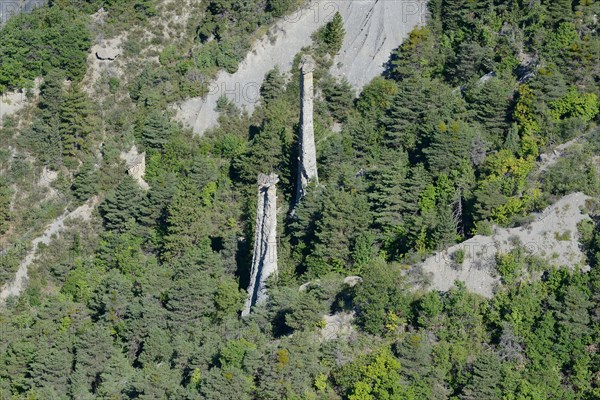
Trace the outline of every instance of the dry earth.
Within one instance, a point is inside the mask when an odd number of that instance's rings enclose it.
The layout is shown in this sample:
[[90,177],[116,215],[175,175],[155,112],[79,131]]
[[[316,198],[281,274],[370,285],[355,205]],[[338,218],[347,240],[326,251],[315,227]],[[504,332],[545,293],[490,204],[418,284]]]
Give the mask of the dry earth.
[[[545,258],[552,264],[558,266],[585,266],[585,256],[580,249],[577,225],[580,221],[590,219],[588,215],[584,214],[580,210],[590,198],[582,193],[573,193],[562,198],[536,217],[535,221],[526,226],[514,228],[496,228],[492,236],[478,235],[426,259],[421,265],[422,271],[431,277],[430,287],[442,291],[450,290],[456,279],[465,282],[467,288],[486,297],[492,297],[494,288],[499,282],[499,278],[493,273],[496,253],[508,253],[519,244],[525,247],[527,254]],[[459,249],[464,249],[465,259],[460,268],[453,265],[452,255]]]
[[333,73],[337,76],[345,76],[357,90],[361,88],[374,77],[381,74],[392,50],[397,47],[415,26],[425,22],[426,3],[413,0],[316,0],[292,15],[286,16],[276,23],[264,37],[258,41],[234,74],[221,71],[210,87],[209,94],[204,98],[193,98],[175,106],[177,120],[192,128],[195,133],[201,134],[207,129],[216,125],[219,116],[215,111],[217,99],[224,94],[241,109],[252,112],[256,103],[259,99],[259,90],[266,73],[277,65],[283,73],[291,69],[294,57],[302,48],[311,44],[311,35],[331,19],[337,11],[343,16],[346,33],[344,43],[341,51],[334,61]]
[[20,295],[25,285],[28,278],[28,272],[29,266],[39,257],[36,253],[40,243],[49,244],[55,235],[59,235],[61,231],[65,228],[65,221],[72,219],[80,219],[85,221],[90,219],[93,210],[97,202],[95,197],[83,205],[71,212],[64,213],[49,224],[43,234],[32,241],[32,245],[30,250],[20,264],[13,280],[5,284],[0,292],[0,306],[6,301],[8,297]]

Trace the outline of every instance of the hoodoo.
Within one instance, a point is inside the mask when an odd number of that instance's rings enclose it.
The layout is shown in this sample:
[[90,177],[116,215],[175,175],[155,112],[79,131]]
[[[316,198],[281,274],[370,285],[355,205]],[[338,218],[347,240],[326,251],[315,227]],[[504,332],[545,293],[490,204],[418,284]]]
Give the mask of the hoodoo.
[[315,68],[315,60],[309,55],[304,55],[301,60],[300,66],[301,72],[301,107],[300,124],[299,147],[299,157],[298,174],[296,196],[296,205],[305,194],[306,188],[310,182],[318,183],[316,153],[314,136],[313,113],[313,99],[314,95],[313,82],[313,72]]
[[258,197],[253,256],[250,283],[248,289],[248,296],[242,313],[242,317],[248,315],[252,307],[267,300],[266,285],[267,279],[273,274],[277,274],[277,242],[276,185],[279,180],[278,175],[271,173],[270,175],[260,174],[258,178]]

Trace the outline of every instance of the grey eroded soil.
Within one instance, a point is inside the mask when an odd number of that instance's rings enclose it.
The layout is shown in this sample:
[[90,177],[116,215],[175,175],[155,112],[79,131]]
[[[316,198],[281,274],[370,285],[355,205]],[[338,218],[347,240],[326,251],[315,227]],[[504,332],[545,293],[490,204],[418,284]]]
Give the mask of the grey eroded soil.
[[65,221],[72,219],[76,219],[89,220],[96,203],[96,199],[93,199],[71,212],[66,212],[57,218],[48,225],[43,234],[33,240],[31,248],[24,258],[21,262],[13,280],[5,284],[0,291],[0,305],[4,303],[10,296],[19,296],[24,288],[28,278],[28,271],[29,267],[37,258],[36,252],[40,243],[48,245],[55,235],[59,235],[65,228]]
[[[515,248],[517,244],[524,246],[528,255],[543,257],[555,266],[571,266],[580,265],[585,267],[586,259],[579,246],[578,223],[591,217],[582,213],[580,209],[590,197],[579,192],[565,196],[538,215],[535,221],[524,227],[510,228],[496,228],[492,236],[478,235],[427,258],[421,265],[423,272],[431,277],[430,287],[442,291],[450,290],[456,280],[464,281],[469,290],[487,297],[492,297],[494,287],[500,282],[494,271],[496,253],[506,253]],[[458,249],[464,249],[465,259],[459,268],[453,265],[452,256]]]
[[278,21],[263,38],[256,43],[234,74],[221,71],[214,82],[210,85],[209,94],[204,98],[192,98],[175,106],[176,118],[198,134],[216,125],[219,116],[215,110],[217,99],[224,94],[241,109],[252,112],[259,97],[259,90],[266,73],[277,65],[283,73],[291,70],[294,57],[302,48],[312,44],[311,35],[331,19],[338,10],[342,16],[346,32],[342,49],[334,61],[332,72],[335,76],[346,77],[355,89],[359,90],[374,77],[381,74],[392,50],[397,48],[414,27],[425,22],[426,3],[412,0],[317,0],[295,13],[287,16]]

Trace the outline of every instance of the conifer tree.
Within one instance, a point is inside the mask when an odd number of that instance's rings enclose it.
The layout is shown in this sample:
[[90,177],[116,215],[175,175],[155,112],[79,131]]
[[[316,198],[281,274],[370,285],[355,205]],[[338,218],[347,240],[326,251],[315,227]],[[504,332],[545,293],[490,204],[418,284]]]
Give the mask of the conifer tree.
[[153,110],[144,118],[141,128],[141,136],[144,144],[151,148],[160,149],[168,142],[171,131],[171,124],[167,116],[162,112]]
[[365,195],[360,194],[341,189],[327,191],[326,188],[322,205],[321,217],[316,223],[316,233],[317,243],[315,247],[315,253],[325,261],[335,265],[348,266],[350,262],[350,250],[359,234],[367,229],[372,222],[367,200]]
[[510,107],[514,91],[513,87],[502,80],[497,78],[493,78],[483,83],[477,84],[467,92],[466,97],[469,108],[474,117],[474,120],[480,123],[495,146],[502,145],[506,127],[510,116]]
[[110,193],[99,207],[105,225],[108,229],[122,231],[126,229],[127,225],[130,220],[136,220],[141,215],[141,211],[144,195],[140,188],[131,176],[125,175],[120,183],[115,190]]
[[332,78],[325,81],[323,85],[323,93],[328,107],[334,118],[339,121],[345,121],[348,111],[351,109],[354,98],[353,88],[345,78],[338,82]]
[[54,70],[46,76],[43,83],[40,88],[40,101],[38,105],[41,112],[39,116],[33,123],[30,129],[27,130],[24,135],[29,145],[34,151],[42,162],[56,168],[62,163],[62,142],[60,134],[60,111],[64,100],[63,85],[64,74]]
[[507,133],[504,143],[503,147],[511,152],[515,155],[518,153],[521,148],[519,133],[519,128],[517,124],[513,123]]
[[465,162],[469,163],[471,154],[472,144],[475,137],[475,133],[473,129],[464,123],[456,121],[450,121],[447,124],[441,121],[432,137],[430,145],[424,150],[430,170],[436,175],[443,173],[448,174],[457,172],[465,168],[460,168]]
[[97,192],[97,175],[93,161],[90,159],[86,159],[82,165],[79,171],[76,175],[71,188],[76,198],[82,201],[87,199]]
[[168,257],[182,256],[187,250],[192,251],[198,248],[201,242],[208,237],[210,230],[210,221],[206,219],[207,214],[195,182],[188,180],[182,180],[172,198],[168,208],[167,225],[167,234],[165,238],[164,251]]
[[89,103],[86,94],[82,91],[73,83],[66,94],[60,108],[60,123],[59,127],[62,144],[63,156],[75,159],[80,151],[84,151],[89,147],[87,142],[91,129],[89,118],[91,112]]
[[372,173],[373,190],[370,196],[372,204],[374,205],[375,217],[375,222],[385,230],[393,229],[402,224],[406,209],[406,203],[403,197],[406,188],[408,171],[408,157],[405,151],[399,152],[390,152],[382,157],[381,167],[376,170]]
[[100,384],[97,390],[98,396],[102,398],[117,398],[126,396],[133,391],[132,382],[137,372],[119,348],[113,348],[105,368],[100,375]]
[[391,106],[382,121],[386,129],[385,143],[389,146],[394,148],[410,150],[414,149],[417,145],[419,129],[418,123],[429,103],[430,99],[424,86],[423,80],[416,78],[404,79],[399,86],[400,90],[395,96]]
[[498,357],[495,353],[486,352],[479,357],[473,365],[473,374],[470,382],[466,385],[460,398],[462,400],[494,400],[502,398],[502,368],[501,363]]
[[266,75],[260,90],[260,94],[264,99],[267,104],[272,100],[276,99],[283,93],[285,85],[285,80],[283,74],[280,72],[278,64],[276,67],[268,72]]
[[437,71],[434,70],[440,66],[436,61],[439,56],[435,36],[431,30],[427,27],[416,27],[409,35],[409,36],[392,55],[390,62],[388,74],[394,79],[399,80],[409,78],[414,76],[429,77]]
[[328,53],[333,56],[337,54],[340,50],[342,46],[345,33],[343,18],[339,12],[337,11],[332,20],[325,25],[322,35],[323,40],[326,46]]
[[542,2],[546,7],[549,16],[553,23],[558,24],[561,22],[570,21],[573,19],[573,0],[546,0]]
[[10,221],[11,220],[10,205],[12,197],[12,192],[4,179],[0,177],[0,235],[4,234],[8,230]]

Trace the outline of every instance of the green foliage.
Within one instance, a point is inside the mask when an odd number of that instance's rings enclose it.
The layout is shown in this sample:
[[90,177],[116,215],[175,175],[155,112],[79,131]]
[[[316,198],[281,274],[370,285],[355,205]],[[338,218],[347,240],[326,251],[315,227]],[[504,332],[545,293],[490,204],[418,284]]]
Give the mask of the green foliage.
[[454,262],[455,262],[459,265],[460,265],[464,262],[465,258],[465,253],[464,249],[459,249],[455,251],[452,256]]
[[342,386],[349,400],[364,400],[385,399],[402,398],[401,396],[403,389],[400,384],[400,364],[387,348],[383,348],[371,356],[364,357],[340,369],[335,375],[336,383]]
[[489,400],[501,398],[502,392],[501,388],[503,381],[500,359],[494,353],[484,353],[473,365],[473,373],[470,381],[463,390],[463,393],[460,398],[466,400],[475,400],[484,399]]
[[600,192],[600,183],[597,171],[587,151],[580,149],[575,149],[559,159],[556,164],[550,167],[544,174],[542,178],[544,191],[552,195],[559,196],[578,191],[582,191],[590,195],[595,195]]
[[278,66],[267,73],[264,80],[260,90],[261,95],[267,103],[279,97],[283,93],[285,84],[285,80],[283,75],[280,71]]
[[340,82],[338,82],[332,78],[323,83],[323,93],[329,109],[335,119],[339,121],[345,121],[349,109],[351,109],[354,99],[353,88],[345,78]]
[[159,149],[167,143],[172,129],[168,116],[161,112],[153,111],[143,119],[140,129],[141,137],[144,144],[149,147]]
[[86,95],[77,86],[72,85],[69,90],[65,95],[61,104],[60,115],[59,129],[62,145],[63,156],[66,158],[75,158],[83,152],[89,151],[89,136],[91,131],[92,125],[90,121],[91,107]]
[[9,20],[0,31],[0,40],[3,44],[0,50],[0,93],[29,86],[35,77],[45,75],[53,69],[61,69],[69,79],[79,81],[85,73],[87,56],[91,43],[91,36],[88,26],[88,17],[75,7],[55,5],[51,7],[35,7],[31,13],[23,13]]
[[115,190],[108,194],[105,200],[99,207],[100,212],[107,228],[111,230],[124,231],[132,221],[134,221],[141,216],[142,199],[144,196],[134,179],[127,174],[115,189]]
[[401,272],[398,267],[388,265],[380,259],[375,259],[370,264],[364,275],[362,284],[357,287],[354,299],[355,305],[359,311],[358,321],[365,331],[375,334],[380,334],[390,331],[395,331],[401,324],[405,323],[410,317],[409,303],[410,299],[405,291]]
[[345,32],[343,19],[340,13],[336,12],[333,17],[331,21],[327,23],[322,31],[322,40],[325,46],[327,52],[332,56],[336,55],[340,50],[344,40]]
[[553,118],[557,120],[567,118],[581,118],[585,123],[591,120],[599,113],[599,104],[597,95],[594,93],[586,93],[582,94],[578,93],[576,88],[572,87],[564,97],[558,100],[550,102],[551,114]]
[[417,27],[410,32],[409,36],[398,49],[393,52],[390,60],[392,77],[399,79],[405,79],[415,76],[430,77],[440,72],[439,53],[438,45],[434,34],[427,26]]
[[98,184],[97,180],[98,176],[96,169],[91,159],[87,159],[82,165],[74,178],[71,188],[75,197],[79,200],[82,201],[86,200],[96,193],[98,188]]
[[13,193],[7,184],[5,179],[0,178],[0,235],[5,233],[8,229],[10,225],[11,217],[10,206],[12,198]]
[[371,82],[364,87],[357,102],[357,108],[364,116],[378,116],[382,115],[383,111],[390,107],[392,100],[398,91],[398,88],[394,81],[388,80],[381,77],[375,77]]
[[[168,104],[207,92],[207,82],[221,69],[234,72],[259,31],[299,5],[294,1],[215,1],[192,6],[191,30],[174,39],[150,27],[174,6],[145,1],[60,1],[33,13],[14,18],[1,30],[0,90],[27,85],[38,74],[44,78],[38,102],[24,111],[23,118],[6,122],[0,136],[18,153],[1,152],[0,231],[10,228],[3,244],[44,227],[49,209],[56,214],[73,197],[78,203],[98,194],[99,213],[86,222],[65,225],[65,232],[48,246],[39,246],[37,262],[30,267],[26,291],[18,298],[8,300],[0,315],[0,397],[55,399],[415,399],[597,399],[600,237],[593,203],[585,205],[593,220],[582,225],[581,238],[591,270],[556,268],[540,258],[526,257],[523,248],[497,257],[499,284],[490,299],[471,293],[462,281],[446,292],[436,292],[414,266],[423,256],[476,233],[490,233],[493,224],[510,225],[559,196],[579,189],[596,196],[599,187],[594,158],[598,139],[594,133],[582,139],[598,122],[597,3],[431,0],[428,24],[415,29],[393,54],[384,74],[365,87],[356,102],[350,86],[325,72],[343,40],[343,22],[339,14],[317,34],[311,52],[317,56],[315,124],[320,185],[310,185],[300,205],[291,211],[297,169],[298,71],[294,68],[290,83],[278,69],[268,72],[253,116],[243,114],[229,101],[219,100],[220,126],[200,138],[172,123]],[[269,300],[247,317],[239,318],[249,274],[256,193],[256,175],[272,171],[278,173],[278,278],[268,281]],[[133,25],[124,46],[125,76],[108,80],[100,99],[85,97],[79,83],[89,42],[87,16],[102,7],[109,12],[101,33],[111,35]],[[118,154],[133,141],[147,152],[146,193],[124,172]],[[60,173],[61,195],[36,210],[40,197],[29,158]],[[542,173],[537,172],[536,157],[560,142],[577,136],[583,147],[572,147]],[[2,283],[12,277],[24,256],[12,247],[0,255]],[[161,52],[150,53],[135,31],[148,28]],[[159,57],[140,68],[129,57]],[[456,264],[467,255],[460,250],[451,255]],[[334,129],[334,121],[343,123],[341,133]]]

